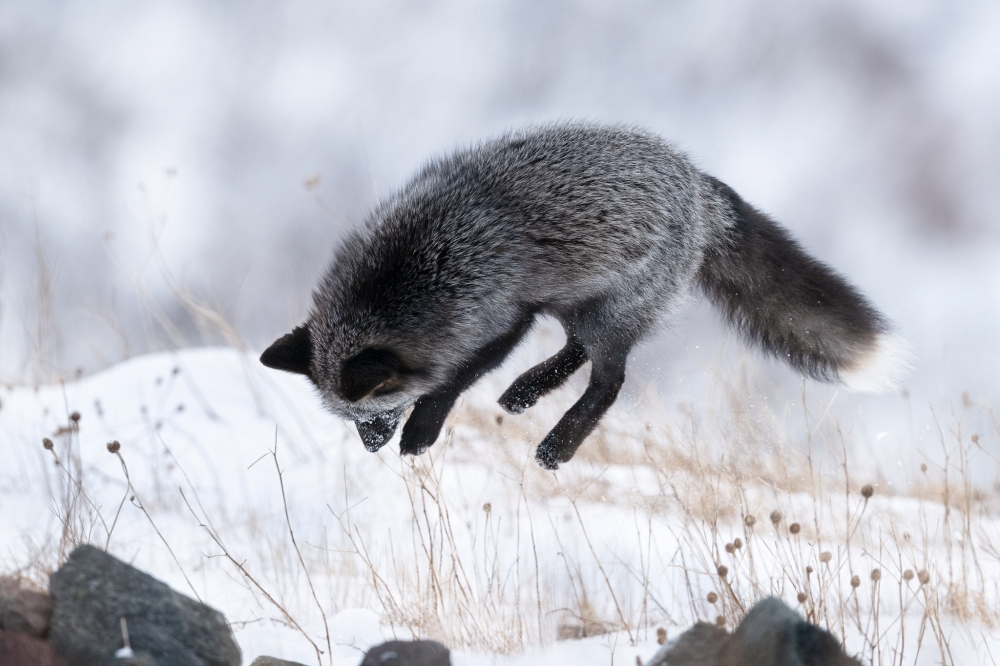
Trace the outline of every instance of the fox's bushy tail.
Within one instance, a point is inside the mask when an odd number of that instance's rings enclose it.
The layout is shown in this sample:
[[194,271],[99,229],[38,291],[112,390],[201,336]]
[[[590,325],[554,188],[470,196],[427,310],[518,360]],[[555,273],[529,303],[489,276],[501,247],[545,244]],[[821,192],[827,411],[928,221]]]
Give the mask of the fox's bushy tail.
[[842,383],[855,390],[878,392],[894,387],[908,369],[909,352],[905,343],[892,330],[887,320],[848,282],[826,265],[809,256],[783,228],[740,198],[738,194],[722,182],[709,177],[710,186],[731,222],[725,234],[708,248],[698,275],[699,286],[744,338],[815,379]]

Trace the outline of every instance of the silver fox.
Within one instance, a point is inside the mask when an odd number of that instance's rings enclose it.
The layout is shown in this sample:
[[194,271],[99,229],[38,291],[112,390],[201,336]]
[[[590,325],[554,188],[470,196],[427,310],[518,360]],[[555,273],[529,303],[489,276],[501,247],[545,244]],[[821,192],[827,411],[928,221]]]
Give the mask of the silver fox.
[[706,295],[745,339],[811,377],[867,391],[890,388],[905,368],[906,349],[885,318],[839,275],[804,252],[785,230],[655,135],[634,128],[585,124],[558,124],[514,132],[430,162],[403,189],[378,205],[364,225],[345,238],[316,291],[307,321],[271,345],[260,358],[264,365],[310,377],[329,411],[355,422],[365,447],[375,452],[392,437],[407,407],[413,408],[401,432],[400,453],[418,455],[434,443],[459,394],[506,358],[541,314],[551,315],[563,325],[568,341],[559,353],[522,374],[499,399],[509,413],[522,413],[590,360],[592,365],[587,389],[538,446],[536,460],[550,470],[571,458],[619,395],[630,349],[661,321],[676,315],[693,289]]

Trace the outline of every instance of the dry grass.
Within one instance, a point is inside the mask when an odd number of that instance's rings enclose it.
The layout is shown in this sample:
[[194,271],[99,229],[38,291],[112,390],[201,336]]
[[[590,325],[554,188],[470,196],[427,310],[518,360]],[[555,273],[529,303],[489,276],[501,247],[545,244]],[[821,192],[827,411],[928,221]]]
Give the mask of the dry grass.
[[[734,627],[755,601],[770,594],[784,597],[812,621],[853,639],[851,646],[870,663],[910,663],[923,651],[934,651],[940,663],[955,663],[948,644],[953,624],[988,630],[1000,624],[1000,605],[994,580],[999,568],[997,500],[973,485],[974,467],[996,466],[997,428],[989,436],[962,432],[963,417],[952,414],[950,427],[940,430],[940,464],[922,465],[919,480],[906,490],[892,489],[876,477],[858,478],[843,431],[834,420],[816,424],[808,413],[805,451],[773,419],[747,418],[752,412],[738,397],[751,394],[738,378],[728,388],[728,412],[701,419],[690,409],[659,427],[621,417],[605,423],[564,470],[552,475],[537,469],[512,447],[499,447],[495,457],[519,499],[503,516],[518,523],[513,533],[531,535],[532,549],[497,547],[496,510],[490,506],[475,541],[480,550],[464,548],[454,532],[444,465],[476,460],[500,442],[538,442],[546,426],[509,420],[494,407],[467,403],[449,420],[449,438],[432,454],[410,462],[399,477],[408,488],[417,540],[402,571],[374,557],[359,535],[351,539],[356,553],[368,567],[386,618],[415,632],[481,650],[507,652],[561,635],[576,637],[620,630],[631,642],[660,625],[685,626],[697,618]],[[545,526],[559,540],[562,569],[539,567],[531,510],[539,498],[566,500],[573,521]],[[620,556],[621,544],[594,543],[588,524],[594,513],[612,507],[633,514],[632,559]],[[656,552],[657,531],[672,533],[675,552]],[[683,580],[682,604],[667,602]],[[823,446],[825,465],[820,467],[811,448]],[[563,533],[578,536],[575,549],[561,541]],[[559,613],[558,632],[542,616]],[[631,484],[611,471],[627,470]]]
[[[930,652],[938,663],[956,664],[951,648],[954,631],[985,632],[1000,625],[1000,525],[997,500],[981,483],[986,467],[999,471],[1000,428],[991,411],[967,401],[955,412],[934,411],[938,449],[926,451],[910,485],[890,486],[877,470],[865,470],[852,463],[853,441],[825,404],[803,397],[802,432],[791,431],[788,419],[749,402],[756,389],[741,370],[726,381],[721,399],[713,408],[665,407],[652,400],[612,412],[571,462],[553,475],[534,465],[533,448],[580,388],[572,385],[541,404],[526,418],[507,417],[492,401],[510,376],[492,380],[466,397],[446,423],[446,436],[426,456],[384,460],[384,493],[405,502],[405,520],[381,524],[382,502],[342,471],[341,493],[325,502],[322,530],[303,524],[317,509],[289,501],[275,442],[271,485],[281,500],[284,535],[261,517],[234,518],[239,507],[204,506],[189,479],[187,492],[156,480],[156,495],[143,503],[120,451],[123,490],[172,554],[172,532],[156,527],[164,518],[180,516],[212,546],[201,555],[178,552],[173,558],[186,580],[191,567],[227,572],[257,601],[252,618],[293,627],[313,646],[318,664],[332,663],[331,631],[326,617],[346,607],[373,607],[398,634],[435,638],[455,647],[509,655],[552,640],[605,634],[624,644],[647,640],[663,627],[672,637],[698,619],[734,627],[758,598],[778,594],[810,619],[845,638],[847,648],[873,664],[909,664]],[[104,507],[91,498],[92,475],[79,460],[79,422],[67,417],[49,450],[57,465],[56,482],[47,490],[63,529],[17,572],[39,581],[80,542],[114,545],[123,501]],[[158,423],[149,427],[178,466]],[[474,490],[493,478],[485,502]],[[992,427],[971,433],[969,423]]]

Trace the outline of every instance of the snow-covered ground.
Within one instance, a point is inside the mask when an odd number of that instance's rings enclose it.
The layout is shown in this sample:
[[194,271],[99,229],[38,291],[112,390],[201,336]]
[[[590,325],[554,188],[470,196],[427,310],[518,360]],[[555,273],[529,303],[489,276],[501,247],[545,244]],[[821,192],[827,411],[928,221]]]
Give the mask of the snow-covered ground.
[[[225,611],[248,658],[267,652],[311,662],[356,663],[363,648],[388,636],[431,635],[456,647],[456,663],[552,663],[630,663],[653,652],[658,625],[673,636],[698,618],[735,624],[747,603],[772,592],[829,627],[873,663],[995,663],[1000,612],[1000,538],[997,531],[1000,433],[991,405],[1000,401],[1000,288],[997,180],[1000,169],[1000,10],[995,2],[821,0],[540,3],[524,0],[345,3],[64,0],[54,3],[0,2],[0,383],[0,499],[0,570],[19,569],[40,581],[72,544],[88,539]],[[451,435],[418,460],[365,452],[352,427],[324,413],[304,380],[267,371],[237,349],[192,349],[147,356],[138,353],[204,344],[262,347],[300,321],[337,240],[430,156],[524,124],[573,118],[640,124],[676,142],[701,165],[787,226],[809,251],[841,271],[882,309],[914,347],[917,364],[902,393],[870,398],[806,382],[779,364],[749,360],[703,303],[632,354],[624,394],[597,434],[555,475],[536,469],[532,449],[581,389],[579,380],[521,417],[507,417],[493,404],[508,380],[560,343],[551,330],[468,394],[449,422]],[[928,571],[927,585],[899,579],[906,569]],[[93,374],[36,388],[79,367]],[[563,634],[588,628],[589,639],[556,641]],[[121,460],[105,448],[119,440]]]
[[[304,379],[260,368],[254,356],[234,349],[204,348],[138,357],[63,385],[0,388],[0,570],[18,570],[40,582],[73,544],[89,540],[227,614],[247,661],[263,653],[310,663],[356,664],[367,647],[393,637],[434,637],[454,647],[454,664],[630,664],[653,655],[657,626],[673,637],[698,619],[735,625],[751,602],[772,593],[845,638],[849,650],[876,664],[987,664],[1000,654],[1000,523],[995,492],[972,487],[972,469],[996,468],[997,432],[969,433],[965,417],[939,414],[942,435],[926,469],[909,469],[908,482],[891,483],[877,468],[854,462],[851,430],[808,401],[807,434],[791,432],[788,419],[754,404],[745,376],[722,374],[716,402],[668,408],[651,395],[615,409],[573,460],[555,473],[542,472],[533,461],[534,446],[581,389],[580,377],[522,417],[505,416],[494,403],[507,381],[560,343],[544,331],[501,370],[472,389],[447,423],[447,436],[422,458],[400,458],[392,443],[377,454],[366,453],[352,426],[324,413]],[[106,450],[109,441],[120,442],[119,456]],[[579,640],[555,640],[573,633],[590,635]],[[873,483],[870,500],[861,490]]]

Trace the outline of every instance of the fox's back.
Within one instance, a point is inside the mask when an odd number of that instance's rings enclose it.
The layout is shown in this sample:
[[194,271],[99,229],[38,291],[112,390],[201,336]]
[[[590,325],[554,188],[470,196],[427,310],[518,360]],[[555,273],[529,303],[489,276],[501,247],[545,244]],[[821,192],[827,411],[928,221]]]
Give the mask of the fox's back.
[[659,138],[629,128],[565,125],[514,133],[429,163],[406,187],[377,211],[367,240],[377,246],[368,251],[379,252],[394,239],[405,238],[407,253],[422,255],[425,265],[434,256],[434,272],[454,273],[450,277],[474,287],[482,276],[505,278],[515,289],[528,279],[538,300],[587,297],[598,294],[653,270],[663,273],[690,263],[703,241],[703,178],[690,162]]

